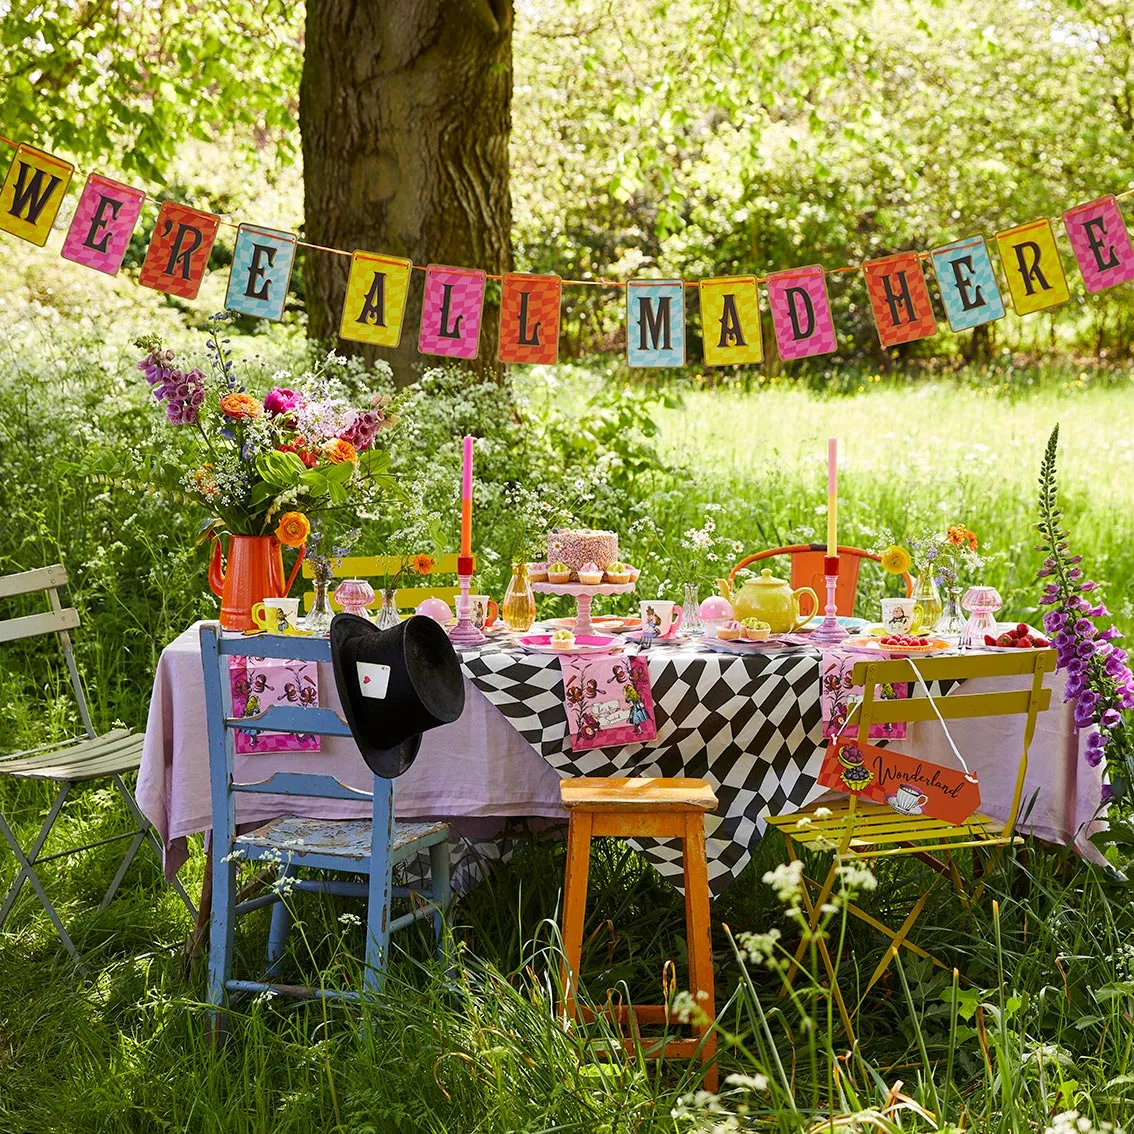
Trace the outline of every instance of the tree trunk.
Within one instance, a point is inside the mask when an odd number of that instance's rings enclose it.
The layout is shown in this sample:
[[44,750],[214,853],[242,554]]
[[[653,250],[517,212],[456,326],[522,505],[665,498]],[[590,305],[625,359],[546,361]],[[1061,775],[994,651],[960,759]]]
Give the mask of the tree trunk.
[[[481,268],[492,274],[510,269],[511,204],[508,167],[511,118],[513,0],[308,0],[300,108],[304,169],[305,239],[313,244],[348,250],[360,249],[410,258],[415,264]],[[309,337],[329,341],[338,335],[350,260],[346,257],[308,249],[304,271]],[[383,348],[340,339],[342,351],[389,361],[400,385],[412,381],[426,367],[446,361],[417,353],[424,276],[414,271],[398,348]],[[476,361],[466,364],[485,376],[498,377],[498,290],[489,283]]]

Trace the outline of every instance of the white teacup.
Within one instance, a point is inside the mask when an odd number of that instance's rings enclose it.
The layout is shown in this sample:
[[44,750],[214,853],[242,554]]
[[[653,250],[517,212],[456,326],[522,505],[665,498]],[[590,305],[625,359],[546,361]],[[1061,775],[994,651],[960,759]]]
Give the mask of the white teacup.
[[640,602],[641,628],[642,633],[647,633],[652,624],[654,636],[659,637],[664,637],[669,634],[670,630],[680,624],[681,610],[677,603],[667,600],[644,600]]
[[881,599],[882,623],[887,633],[898,634],[905,634],[910,632],[914,621],[915,603],[914,599],[902,597],[891,597]]

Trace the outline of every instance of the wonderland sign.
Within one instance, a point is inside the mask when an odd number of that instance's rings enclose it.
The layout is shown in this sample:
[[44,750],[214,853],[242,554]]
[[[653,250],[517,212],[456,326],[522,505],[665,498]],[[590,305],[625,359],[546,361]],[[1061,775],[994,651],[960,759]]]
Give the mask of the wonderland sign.
[[[558,277],[517,273],[496,277],[474,267],[416,266],[409,260],[366,250],[347,251],[306,246],[350,257],[351,262],[339,333],[342,338],[390,348],[399,345],[414,271],[425,273],[418,351],[423,354],[468,360],[478,356],[486,282],[490,278],[502,281],[498,357],[504,363],[553,363],[557,361],[562,287],[581,285]],[[627,365],[640,368],[686,365],[685,300],[690,288],[698,293],[705,366],[750,365],[763,361],[759,285],[764,285],[779,357],[790,360],[833,353],[839,346],[825,277],[852,268],[826,269],[817,265],[772,273],[763,278],[747,275],[697,281],[642,279],[601,285],[626,288]],[[880,344],[886,348],[936,335],[938,322],[924,273],[926,262],[932,267],[950,330],[958,333],[1003,318],[1007,308],[986,238],[978,235],[924,252],[906,251],[861,265]],[[117,274],[147,197],[142,191],[92,172],[86,180],[62,247],[62,257],[109,275]],[[140,285],[192,300],[197,296],[222,218],[175,202],[162,202],[139,277]],[[274,321],[281,319],[299,241],[294,234],[247,224],[238,224],[225,306],[234,312]],[[72,165],[42,150],[1,139],[16,149],[0,192],[0,229],[43,247],[76,171]],[[994,242],[1012,309],[1021,317],[1066,303],[1071,295],[1050,218],[1041,218],[996,234]],[[1089,294],[1134,280],[1134,250],[1117,201],[1131,191],[1071,208],[1061,218],[1077,264]]]

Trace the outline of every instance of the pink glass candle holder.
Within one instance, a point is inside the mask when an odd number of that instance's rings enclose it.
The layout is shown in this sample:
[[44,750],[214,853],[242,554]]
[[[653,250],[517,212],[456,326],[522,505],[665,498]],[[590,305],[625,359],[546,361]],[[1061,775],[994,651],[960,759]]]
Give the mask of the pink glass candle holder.
[[995,636],[996,623],[992,615],[1003,607],[1002,599],[996,589],[990,586],[972,586],[967,589],[961,600],[962,608],[969,612],[970,616],[962,631],[960,638],[960,645],[963,650],[984,645],[985,634]]
[[363,579],[353,578],[343,580],[335,590],[334,597],[344,612],[363,617],[369,617],[367,608],[375,597],[375,592],[370,583]]
[[848,632],[837,620],[836,591],[838,580],[839,558],[835,556],[824,556],[824,573],[827,595],[827,599],[823,619],[811,635],[811,642],[820,645],[836,645],[847,637]]

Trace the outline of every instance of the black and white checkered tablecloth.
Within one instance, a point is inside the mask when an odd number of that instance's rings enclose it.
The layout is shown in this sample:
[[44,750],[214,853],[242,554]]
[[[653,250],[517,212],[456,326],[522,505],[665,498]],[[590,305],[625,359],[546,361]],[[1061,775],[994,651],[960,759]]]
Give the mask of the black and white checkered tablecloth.
[[[563,776],[653,776],[702,778],[711,783],[720,803],[715,814],[705,816],[710,889],[717,896],[745,866],[765,827],[765,816],[798,809],[826,792],[815,783],[825,747],[820,702],[820,651],[806,648],[779,653],[742,656],[704,652],[691,645],[655,644],[647,653],[657,724],[657,738],[646,743],[575,752],[570,747],[559,658],[490,644],[461,652],[462,666],[471,680],[521,734]],[[682,873],[680,843],[642,839],[634,842],[665,878],[680,886]]]

